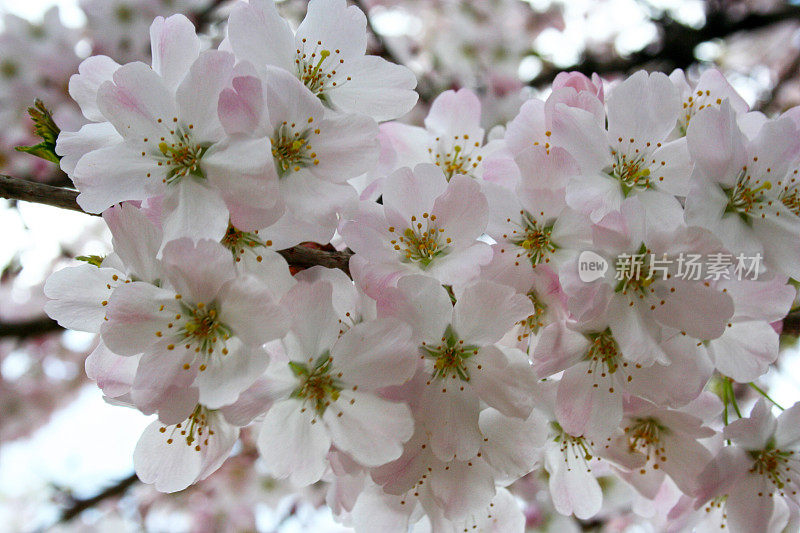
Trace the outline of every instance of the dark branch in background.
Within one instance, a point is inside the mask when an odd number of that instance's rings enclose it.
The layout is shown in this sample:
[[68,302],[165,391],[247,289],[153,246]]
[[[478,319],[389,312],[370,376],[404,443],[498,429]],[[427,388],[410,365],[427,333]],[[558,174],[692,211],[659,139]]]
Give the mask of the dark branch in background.
[[[711,40],[725,38],[739,32],[756,30],[768,27],[774,24],[791,20],[800,22],[800,6],[788,5],[769,13],[751,13],[739,18],[731,18],[728,12],[722,7],[710,8],[706,15],[706,22],[701,28],[694,28],[681,23],[665,14],[652,21],[658,28],[659,41],[627,57],[618,57],[607,59],[587,51],[579,62],[568,70],[577,70],[588,75],[594,72],[599,74],[624,73],[648,65],[663,71],[668,72],[676,68],[686,68],[697,61],[694,52],[697,45]],[[532,86],[542,86],[552,82],[556,75],[561,69],[548,64],[540,74],[529,83]]]
[[[0,175],[0,198],[32,202],[80,212],[84,212],[76,201],[78,191],[48,185],[3,175]],[[352,252],[333,252],[305,247],[301,245],[278,251],[287,261],[291,266],[306,267],[320,265],[330,268],[339,268],[349,275],[348,262]]]
[[117,482],[91,498],[83,499],[75,499],[71,498],[66,507],[59,517],[59,522],[68,522],[84,511],[107,499],[122,496],[129,487],[138,482],[138,478],[135,473]]
[[790,312],[783,320],[783,328],[781,333],[787,335],[800,336],[800,310]]
[[0,323],[0,338],[7,337],[11,337],[19,339],[24,339],[50,333],[63,331],[63,328],[55,321],[47,317],[39,318],[23,322]]
[[198,31],[202,31],[213,22],[215,11],[223,4],[228,0],[213,0],[207,7],[193,16],[194,23]]

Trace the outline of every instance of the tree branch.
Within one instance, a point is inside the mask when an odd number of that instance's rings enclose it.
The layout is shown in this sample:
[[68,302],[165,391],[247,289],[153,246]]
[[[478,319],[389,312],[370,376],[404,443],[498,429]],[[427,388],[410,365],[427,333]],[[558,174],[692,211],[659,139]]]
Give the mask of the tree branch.
[[[78,191],[53,186],[3,175],[0,175],[0,198],[14,199],[47,205],[85,213],[76,202]],[[340,269],[349,275],[348,263],[352,253],[348,251],[340,252],[333,252],[310,248],[301,245],[278,251],[287,261],[291,266],[302,267],[308,267],[316,265]]]
[[22,339],[60,331],[64,329],[55,321],[47,317],[42,317],[23,322],[0,323],[0,338],[5,337],[10,337]]
[[71,499],[68,505],[61,514],[58,521],[62,523],[70,521],[84,511],[107,499],[123,495],[129,487],[138,482],[138,476],[134,473],[110,486],[91,498],[83,499]]
[[57,187],[33,181],[29,181],[0,174],[0,198],[12,199],[32,202],[75,211],[83,212],[76,200],[78,192],[74,190],[65,188]]

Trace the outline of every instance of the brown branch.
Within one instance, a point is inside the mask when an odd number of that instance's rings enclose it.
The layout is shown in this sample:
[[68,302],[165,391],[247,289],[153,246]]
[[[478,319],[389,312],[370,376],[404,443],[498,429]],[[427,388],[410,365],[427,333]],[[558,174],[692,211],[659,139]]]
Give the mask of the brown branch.
[[11,337],[21,339],[37,336],[60,331],[64,329],[55,321],[47,317],[42,317],[24,322],[20,322],[0,323],[0,338],[5,337]]
[[[53,186],[3,175],[0,175],[0,198],[14,199],[47,205],[75,211],[84,212],[76,202],[78,191]],[[278,251],[287,261],[290,265],[303,268],[316,265],[320,265],[330,268],[339,268],[349,275],[348,263],[352,253],[348,251],[340,252],[333,252],[300,246],[296,246],[291,248]]]
[[75,211],[83,212],[76,200],[78,192],[74,190],[16,178],[0,174],[0,198],[19,200],[42,204]]
[[134,473],[110,486],[91,498],[83,499],[72,499],[61,514],[58,521],[63,523],[71,520],[84,511],[107,499],[123,495],[129,487],[138,482],[138,476]]

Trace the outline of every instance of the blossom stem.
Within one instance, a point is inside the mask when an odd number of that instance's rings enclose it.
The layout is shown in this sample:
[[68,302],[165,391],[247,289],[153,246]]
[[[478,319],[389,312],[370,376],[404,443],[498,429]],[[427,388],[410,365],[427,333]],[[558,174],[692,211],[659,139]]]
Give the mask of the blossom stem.
[[782,411],[785,410],[783,407],[774,400],[763,390],[754,383],[752,382],[748,384],[752,388],[778,408]]

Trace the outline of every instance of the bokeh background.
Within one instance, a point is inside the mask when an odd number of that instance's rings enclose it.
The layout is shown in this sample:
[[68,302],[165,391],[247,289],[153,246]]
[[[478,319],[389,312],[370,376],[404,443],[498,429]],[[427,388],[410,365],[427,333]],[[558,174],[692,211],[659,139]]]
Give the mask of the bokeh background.
[[[336,532],[349,530],[334,523],[324,504],[324,486],[310,487],[299,494],[261,473],[251,439],[247,432],[224,467],[200,485],[174,495],[163,495],[139,483],[133,474],[132,453],[139,435],[150,419],[137,412],[105,403],[99,390],[86,378],[83,361],[96,342],[92,335],[62,330],[43,313],[43,282],[51,271],[73,263],[76,255],[107,254],[111,240],[100,219],[34,204],[0,199],[0,532],[33,531],[192,531]],[[682,67],[691,77],[710,67],[720,68],[752,108],[773,115],[800,103],[800,1],[746,0],[367,0],[355,2],[369,13],[371,51],[413,68],[419,79],[420,104],[405,120],[417,124],[427,112],[426,105],[443,89],[470,87],[481,96],[487,130],[513,118],[521,103],[532,96],[545,96],[555,75],[563,69],[599,74],[609,81],[640,68],[668,72]],[[122,62],[149,59],[149,24],[155,16],[183,12],[213,41],[220,40],[228,2],[213,0],[0,0],[0,173],[63,186],[71,184],[57,166],[13,150],[15,146],[36,143],[26,111],[36,96],[46,102],[62,130],[76,130],[85,122],[67,94],[67,82],[85,56],[102,53]],[[779,363],[763,380],[777,403],[792,404],[800,398],[800,352],[795,343],[800,321],[785,324],[784,349]],[[531,531],[642,531],[638,526],[550,521],[541,509],[526,509]],[[306,0],[283,0],[278,7],[295,24],[304,16]]]

